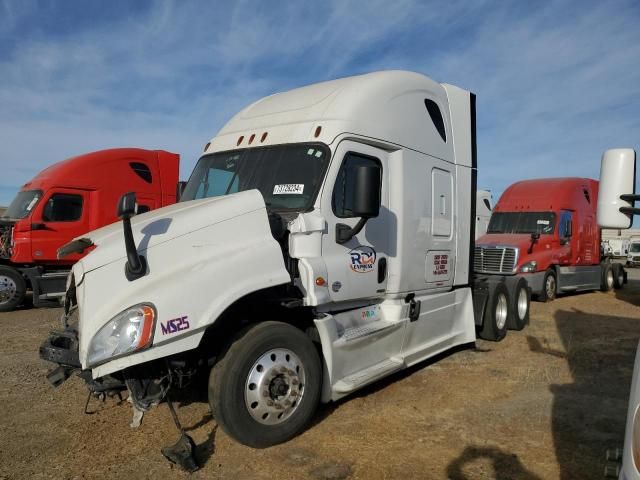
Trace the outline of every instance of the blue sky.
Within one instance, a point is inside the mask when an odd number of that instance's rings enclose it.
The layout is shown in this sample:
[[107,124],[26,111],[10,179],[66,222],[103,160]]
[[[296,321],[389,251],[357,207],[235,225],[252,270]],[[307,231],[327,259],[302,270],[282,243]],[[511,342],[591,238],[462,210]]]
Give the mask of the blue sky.
[[204,145],[238,109],[265,95],[314,82],[381,69],[409,69],[477,93],[479,186],[493,190],[494,200],[508,185],[520,179],[550,176],[586,176],[598,178],[601,153],[609,147],[640,147],[640,3],[636,1],[465,2],[381,1],[254,2],[140,1],[56,1],[0,0],[0,205],[6,205],[24,182],[50,163],[82,153],[115,146],[133,146],[174,151],[182,155],[181,176],[187,178]]

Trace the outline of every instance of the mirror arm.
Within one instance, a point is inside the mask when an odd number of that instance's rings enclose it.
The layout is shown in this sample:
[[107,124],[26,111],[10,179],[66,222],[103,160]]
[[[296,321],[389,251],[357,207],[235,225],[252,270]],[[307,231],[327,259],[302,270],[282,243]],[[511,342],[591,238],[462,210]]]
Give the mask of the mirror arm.
[[634,194],[624,194],[619,196],[619,198],[624,201],[627,201],[632,203],[637,200],[640,200],[640,195]]
[[619,210],[621,213],[633,215],[640,215],[640,208],[632,207],[620,207]]
[[143,276],[146,271],[146,261],[144,257],[138,254],[135,244],[132,231],[130,218],[125,216],[122,220],[123,224],[125,244],[127,255],[127,262],[125,266],[125,275],[128,280],[132,281]]
[[362,230],[368,219],[367,217],[361,217],[355,226],[352,228],[347,225],[343,224],[336,224],[336,243],[340,244],[344,244],[356,235]]

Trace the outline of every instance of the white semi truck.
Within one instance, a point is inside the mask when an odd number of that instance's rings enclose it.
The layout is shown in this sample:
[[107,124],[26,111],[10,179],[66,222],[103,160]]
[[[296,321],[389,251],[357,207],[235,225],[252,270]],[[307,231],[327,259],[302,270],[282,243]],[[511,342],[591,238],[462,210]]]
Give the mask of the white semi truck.
[[[640,200],[640,196],[635,193],[636,175],[636,152],[632,149],[612,149],[606,151],[602,157],[600,180],[600,190],[598,200],[597,221],[600,228],[625,229],[630,229],[634,215],[640,215],[640,208],[634,207],[635,201]],[[620,465],[608,465],[605,469],[605,474],[616,476],[621,480],[640,480],[640,343],[637,350],[632,379],[626,422],[626,429],[621,458],[618,454],[618,449],[610,458],[615,462],[621,461]]]
[[493,207],[492,196],[491,192],[488,190],[482,190],[478,189],[476,197],[476,215],[475,238],[476,240],[487,232],[488,227]]
[[[209,401],[217,423],[235,440],[258,449],[288,440],[305,428],[319,403],[340,399],[372,382],[457,346],[474,342],[478,333],[483,339],[502,340],[508,327],[524,328],[530,297],[514,291],[505,276],[473,277],[476,182],[475,95],[412,72],[386,71],[321,83],[266,97],[239,111],[205,147],[178,204],[135,216],[135,196],[125,195],[118,206],[123,222],[91,232],[62,248],[60,254],[95,248],[74,266],[69,279],[66,306],[69,325],[61,332],[53,333],[41,348],[41,357],[60,364],[48,377],[55,386],[78,371],[94,394],[126,388],[138,414],[165,399],[180,426],[169,399],[172,389],[187,386],[198,372],[209,372]],[[174,450],[168,454],[186,467]]]

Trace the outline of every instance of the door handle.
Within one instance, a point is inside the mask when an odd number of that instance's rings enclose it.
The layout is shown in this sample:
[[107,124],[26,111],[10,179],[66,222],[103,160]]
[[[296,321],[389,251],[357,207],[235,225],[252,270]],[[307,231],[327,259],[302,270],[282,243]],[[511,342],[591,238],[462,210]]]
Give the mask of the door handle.
[[445,195],[440,195],[441,205],[440,207],[441,215],[444,216],[446,215],[446,200]]
[[41,230],[48,230],[48,227],[43,223],[32,223],[31,225],[31,229],[32,231]]

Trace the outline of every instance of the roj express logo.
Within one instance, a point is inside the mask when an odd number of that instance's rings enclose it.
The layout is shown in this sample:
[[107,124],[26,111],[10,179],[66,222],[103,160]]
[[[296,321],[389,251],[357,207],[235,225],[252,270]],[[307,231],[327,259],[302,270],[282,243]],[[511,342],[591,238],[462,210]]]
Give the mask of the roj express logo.
[[376,252],[373,248],[366,246],[358,246],[349,252],[351,264],[350,265],[351,270],[358,273],[367,273],[374,270],[376,259]]

